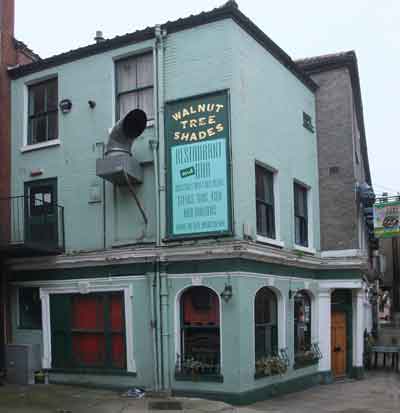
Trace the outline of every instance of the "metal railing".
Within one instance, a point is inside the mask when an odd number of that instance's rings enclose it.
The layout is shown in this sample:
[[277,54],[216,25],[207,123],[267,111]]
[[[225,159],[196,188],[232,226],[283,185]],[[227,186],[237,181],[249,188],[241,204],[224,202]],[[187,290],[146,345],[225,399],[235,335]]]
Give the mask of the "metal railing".
[[0,245],[3,249],[7,247],[11,248],[24,247],[34,250],[52,253],[63,252],[65,248],[64,207],[56,204],[47,202],[42,199],[25,196],[12,196],[14,197],[0,198]]

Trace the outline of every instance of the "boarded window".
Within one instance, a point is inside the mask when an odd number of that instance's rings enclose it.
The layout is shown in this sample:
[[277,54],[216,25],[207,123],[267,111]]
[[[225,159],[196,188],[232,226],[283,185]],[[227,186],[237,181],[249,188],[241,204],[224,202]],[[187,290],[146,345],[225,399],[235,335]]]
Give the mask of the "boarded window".
[[112,293],[95,293],[82,295],[78,294],[56,294],[51,296],[52,357],[53,361],[53,368],[72,368],[76,367],[93,368],[124,369],[126,365],[124,307],[123,292]]

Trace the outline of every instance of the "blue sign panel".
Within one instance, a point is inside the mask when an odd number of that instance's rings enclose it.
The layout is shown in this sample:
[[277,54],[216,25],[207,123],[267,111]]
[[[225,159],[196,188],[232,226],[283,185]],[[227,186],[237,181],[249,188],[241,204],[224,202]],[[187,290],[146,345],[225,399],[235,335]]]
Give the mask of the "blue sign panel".
[[229,156],[229,139],[228,98],[226,92],[193,98],[167,104],[166,117],[166,132],[168,176],[168,226],[169,238],[213,235],[225,235],[231,232],[230,181]]

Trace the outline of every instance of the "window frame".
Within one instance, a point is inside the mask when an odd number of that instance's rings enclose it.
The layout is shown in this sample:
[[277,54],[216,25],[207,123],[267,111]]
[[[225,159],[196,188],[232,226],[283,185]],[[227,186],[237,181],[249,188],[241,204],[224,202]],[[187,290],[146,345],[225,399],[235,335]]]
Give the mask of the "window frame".
[[[27,91],[27,97],[26,114],[27,118],[26,127],[26,147],[43,147],[56,145],[59,141],[59,91],[58,76],[53,76],[30,83],[26,85]],[[54,109],[48,109],[47,104],[48,89],[46,87],[45,104],[46,106],[44,111],[31,114],[32,91],[35,87],[55,82],[56,88],[56,105]],[[46,120],[46,139],[38,142],[33,142],[32,127],[32,122],[34,119],[43,118],[43,116]],[[49,116],[55,114],[56,122],[56,129],[57,133],[56,136],[49,138],[48,122]]]
[[[147,126],[154,124],[157,109],[155,104],[156,104],[154,97],[155,82],[154,75],[154,55],[152,50],[146,50],[136,54],[125,56],[118,58],[114,59],[114,77],[115,99],[115,120],[118,121],[120,120],[120,97],[135,93],[139,93],[145,90],[153,90],[152,96],[153,106],[153,116],[147,118]],[[123,92],[119,92],[118,75],[118,65],[129,60],[135,60],[147,55],[152,55],[152,84],[150,85],[133,88],[128,90],[124,90]],[[137,66],[136,64],[136,85],[137,83]],[[138,105],[137,108],[141,108]]]
[[[254,345],[255,363],[261,358],[275,355],[279,353],[279,313],[278,315],[279,307],[279,301],[278,296],[275,291],[267,286],[264,286],[257,291],[254,297],[253,309],[254,313]],[[257,303],[257,297],[265,291],[267,291],[274,299],[275,322],[263,323],[257,322],[257,311],[256,307]],[[257,354],[257,328],[261,328],[260,327],[264,329],[264,342],[265,340],[266,330],[269,326],[271,333],[271,340],[270,345],[271,349],[271,353],[264,352],[263,354]],[[273,335],[273,328],[275,328],[275,332]]]
[[[176,305],[176,356],[175,379],[178,380],[190,380],[193,378],[193,374],[183,371],[182,362],[185,358],[185,339],[184,335],[186,331],[198,329],[200,331],[218,331],[215,335],[218,339],[218,363],[215,371],[198,372],[194,373],[195,379],[193,380],[223,382],[222,371],[222,353],[221,302],[219,294],[210,287],[203,285],[192,285],[185,288],[177,294]],[[185,296],[196,288],[203,288],[208,290],[210,294],[210,298],[214,297],[214,303],[219,307],[214,310],[216,311],[217,323],[210,325],[185,325],[184,316],[184,300]]]
[[[50,313],[50,296],[54,294],[80,293],[83,294],[94,292],[115,292],[122,291],[124,298],[125,335],[126,347],[126,370],[121,370],[113,369],[114,374],[132,375],[136,375],[136,364],[134,356],[133,329],[134,326],[132,301],[133,291],[132,281],[138,280],[136,276],[130,279],[115,285],[104,286],[104,280],[88,280],[82,279],[77,283],[73,281],[67,281],[64,286],[51,288],[41,288],[40,291],[42,302],[43,332],[43,351],[42,368],[52,370],[52,349],[51,336]],[[89,369],[100,373],[107,371],[104,369]],[[78,372],[80,369],[71,369],[70,372]]]
[[[309,206],[310,188],[307,186],[297,181],[294,181],[293,186],[293,191],[294,231],[294,245],[307,249],[311,247],[310,238],[310,219]],[[298,204],[296,188],[301,189],[301,192],[305,194],[305,199],[303,199],[303,208],[306,214],[302,215],[298,215]],[[300,234],[297,233],[297,220],[301,221],[300,222]]]
[[[277,221],[277,207],[276,180],[276,171],[263,165],[256,161],[255,166],[255,190],[256,212],[256,233],[258,237],[273,240],[278,242],[279,231],[279,227]],[[263,175],[263,182],[265,175],[269,175],[268,180],[269,178],[271,183],[270,194],[272,199],[272,203],[266,199],[258,198],[257,195],[257,186],[258,176],[257,171],[260,171]],[[272,221],[272,229],[267,229],[266,233],[259,231],[258,210],[260,205],[262,205],[265,207],[266,215],[266,223],[270,220]],[[263,192],[267,192],[265,190],[265,187]]]
[[[312,347],[312,333],[313,313],[312,298],[308,291],[304,290],[297,291],[293,298],[294,308],[293,314],[294,336],[293,344],[294,348],[294,354],[295,358],[302,355],[307,351],[311,351]],[[304,321],[302,322],[298,320],[298,316],[296,319],[296,296],[299,302],[299,296],[301,296],[301,300],[308,302],[305,304],[309,306],[309,316],[308,321]],[[300,325],[306,326],[308,331],[307,337],[307,341],[305,344],[305,348],[299,351],[298,328],[299,324]]]

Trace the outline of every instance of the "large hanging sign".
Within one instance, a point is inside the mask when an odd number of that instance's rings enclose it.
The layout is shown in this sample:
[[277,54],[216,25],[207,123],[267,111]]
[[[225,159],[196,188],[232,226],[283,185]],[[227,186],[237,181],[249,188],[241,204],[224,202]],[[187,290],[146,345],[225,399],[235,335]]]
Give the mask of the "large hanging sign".
[[182,238],[199,237],[209,235],[226,235],[231,233],[230,165],[229,134],[229,118],[228,95],[226,91],[172,102],[166,104],[165,119],[165,127],[168,181],[167,195],[168,209],[168,238]]
[[379,202],[374,205],[374,233],[377,238],[389,238],[397,236],[400,236],[400,201],[394,201],[392,202]]

